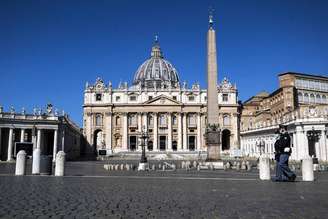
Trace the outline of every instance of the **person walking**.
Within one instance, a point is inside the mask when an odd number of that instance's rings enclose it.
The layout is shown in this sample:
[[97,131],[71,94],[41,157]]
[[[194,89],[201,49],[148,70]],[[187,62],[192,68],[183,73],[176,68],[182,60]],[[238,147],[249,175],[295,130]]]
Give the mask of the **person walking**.
[[291,182],[295,181],[296,177],[295,173],[291,171],[288,165],[289,156],[290,156],[292,152],[291,147],[291,140],[289,135],[287,131],[287,126],[281,125],[279,125],[278,133],[279,135],[274,145],[275,149],[276,170],[276,177],[272,180],[279,182]]

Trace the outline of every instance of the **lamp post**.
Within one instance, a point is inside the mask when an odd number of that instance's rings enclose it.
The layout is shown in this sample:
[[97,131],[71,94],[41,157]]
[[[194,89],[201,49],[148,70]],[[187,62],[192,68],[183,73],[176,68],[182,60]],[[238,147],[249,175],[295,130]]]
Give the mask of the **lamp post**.
[[138,170],[139,171],[144,171],[149,170],[149,165],[147,161],[147,156],[146,158],[145,150],[146,142],[147,142],[149,137],[148,134],[147,129],[143,126],[140,137],[141,144],[142,150],[141,158],[139,163]]
[[260,155],[261,157],[262,153],[262,148],[265,148],[265,141],[263,139],[259,139],[257,142],[257,147],[259,147]]

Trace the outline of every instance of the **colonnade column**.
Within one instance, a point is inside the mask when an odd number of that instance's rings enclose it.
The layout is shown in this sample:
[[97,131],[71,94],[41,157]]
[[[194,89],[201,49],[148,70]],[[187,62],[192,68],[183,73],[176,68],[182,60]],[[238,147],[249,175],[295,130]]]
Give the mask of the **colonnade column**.
[[167,149],[171,151],[172,149],[172,114],[170,113],[168,113],[168,147]]
[[197,146],[196,148],[200,151],[202,147],[201,138],[201,129],[202,131],[201,124],[201,115],[202,114],[198,113],[197,118]]
[[[138,112],[138,131],[140,134],[143,130],[142,129],[142,113],[140,112]],[[137,138],[137,149],[141,151],[142,149],[141,144],[139,144],[140,142]],[[136,137],[140,139],[140,136]]]
[[178,151],[182,150],[183,146],[182,148],[182,114],[180,113],[178,113],[178,119],[177,117],[178,123],[178,136],[177,149]]
[[13,143],[13,128],[10,128],[9,131],[8,147],[7,161],[11,161],[12,159]]
[[57,143],[58,135],[58,131],[56,128],[54,131],[54,135],[53,150],[53,162],[55,162],[55,160],[57,152]]
[[325,130],[321,130],[320,143],[319,148],[320,146],[321,154],[321,160],[326,161],[327,161],[327,157],[326,148],[327,147],[326,142]]
[[188,149],[187,144],[187,113],[184,113],[183,116],[183,149],[186,150]]
[[158,122],[157,113],[154,113],[153,116],[153,150],[159,150],[158,145]]
[[[142,117],[143,121],[143,123],[142,121],[143,126],[142,129],[144,127],[147,133],[149,134],[148,131],[148,118],[147,113],[142,113],[143,119]],[[145,150],[148,150],[148,143],[146,140],[145,145]]]
[[294,134],[292,135],[293,137],[292,136],[293,141],[292,143],[293,145],[291,157],[293,160],[297,160],[298,158],[297,142],[297,136],[296,131],[292,133]]
[[128,140],[127,142],[128,138],[128,113],[124,113],[123,116],[123,134],[122,139],[123,137],[122,142],[123,143],[122,148],[124,150],[128,150]]
[[20,140],[20,142],[24,142],[25,129],[21,129]]
[[41,129],[37,129],[37,148],[40,149],[41,149]]

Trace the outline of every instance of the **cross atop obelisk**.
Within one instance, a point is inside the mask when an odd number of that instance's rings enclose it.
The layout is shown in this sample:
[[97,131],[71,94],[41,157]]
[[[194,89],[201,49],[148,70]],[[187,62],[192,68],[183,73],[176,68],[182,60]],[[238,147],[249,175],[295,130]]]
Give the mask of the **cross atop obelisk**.
[[207,34],[207,129],[206,134],[207,156],[207,160],[211,161],[215,161],[220,159],[220,139],[219,120],[218,99],[217,80],[218,82],[217,67],[216,39],[215,29],[214,31],[213,24],[214,24],[212,11],[210,11],[209,18],[209,28]]

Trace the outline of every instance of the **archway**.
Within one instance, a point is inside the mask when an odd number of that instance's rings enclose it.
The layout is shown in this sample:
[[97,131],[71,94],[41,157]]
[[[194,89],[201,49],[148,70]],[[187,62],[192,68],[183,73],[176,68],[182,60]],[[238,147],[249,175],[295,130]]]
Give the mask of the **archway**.
[[225,128],[222,132],[222,151],[227,150],[231,149],[230,148],[230,137],[231,133],[230,130],[226,129]]
[[147,147],[148,151],[152,151],[153,149],[153,141],[148,141]]
[[104,139],[103,138],[103,134],[102,130],[98,129],[94,131],[93,144],[94,148],[94,152],[97,153],[97,149],[102,149],[105,145]]
[[188,136],[188,141],[189,151],[194,151],[196,147],[195,143],[196,144],[195,136]]

